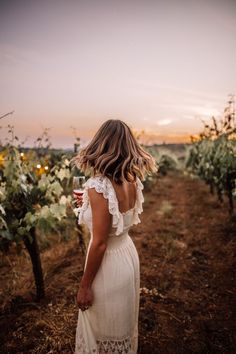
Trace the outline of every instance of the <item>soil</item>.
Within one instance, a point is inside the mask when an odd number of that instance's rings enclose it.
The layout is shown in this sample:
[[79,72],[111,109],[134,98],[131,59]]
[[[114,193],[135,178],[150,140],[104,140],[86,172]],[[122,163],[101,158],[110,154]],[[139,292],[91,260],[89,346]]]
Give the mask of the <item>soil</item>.
[[[207,186],[201,181],[180,173],[172,173],[157,179],[144,192],[144,211],[140,218],[142,222],[131,229],[130,234],[137,248],[140,259],[141,280],[139,330],[139,354],[179,354],[236,353],[236,224],[235,217],[229,217],[226,200],[221,205],[215,196],[211,195]],[[81,250],[74,226],[72,226],[72,239],[55,244],[51,248],[42,251],[42,261],[45,279],[46,297],[40,303],[34,300],[34,283],[29,258],[25,250],[17,257],[17,248],[12,248],[9,254],[1,256],[0,270],[1,302],[0,327],[0,352],[9,354],[34,353],[73,353],[78,310],[76,303],[76,295],[83,268],[85,257]]]

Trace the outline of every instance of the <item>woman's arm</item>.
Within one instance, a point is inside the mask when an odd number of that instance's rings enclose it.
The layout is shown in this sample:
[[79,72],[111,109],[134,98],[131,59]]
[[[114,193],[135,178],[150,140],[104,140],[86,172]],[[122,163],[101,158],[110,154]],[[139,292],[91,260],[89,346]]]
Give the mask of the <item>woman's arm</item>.
[[110,230],[112,216],[109,212],[108,205],[108,200],[104,198],[102,193],[99,193],[93,188],[88,189],[88,196],[89,196],[92,213],[93,235],[93,239],[91,244],[87,258],[87,262],[85,270],[83,276],[81,280],[80,286],[77,297],[77,301],[79,306],[83,311],[86,307],[91,306],[93,300],[93,296],[91,288],[94,279],[102,261],[106,248],[108,234]]

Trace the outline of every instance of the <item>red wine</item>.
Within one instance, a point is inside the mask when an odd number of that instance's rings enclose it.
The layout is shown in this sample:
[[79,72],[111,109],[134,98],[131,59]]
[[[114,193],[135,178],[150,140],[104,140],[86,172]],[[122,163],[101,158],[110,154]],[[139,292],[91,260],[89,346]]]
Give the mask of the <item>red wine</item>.
[[73,192],[76,196],[78,196],[82,197],[84,192],[84,190],[80,189],[74,189]]

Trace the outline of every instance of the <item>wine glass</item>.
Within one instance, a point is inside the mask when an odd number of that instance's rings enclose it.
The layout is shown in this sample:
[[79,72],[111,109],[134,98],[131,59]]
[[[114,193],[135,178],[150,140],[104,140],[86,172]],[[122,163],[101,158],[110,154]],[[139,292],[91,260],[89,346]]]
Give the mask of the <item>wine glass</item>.
[[[84,192],[84,186],[83,186],[85,182],[85,176],[74,176],[73,179],[73,183],[72,181],[73,187],[73,192],[75,196],[77,196],[82,197]],[[82,208],[78,207],[78,211],[80,211],[80,209]]]

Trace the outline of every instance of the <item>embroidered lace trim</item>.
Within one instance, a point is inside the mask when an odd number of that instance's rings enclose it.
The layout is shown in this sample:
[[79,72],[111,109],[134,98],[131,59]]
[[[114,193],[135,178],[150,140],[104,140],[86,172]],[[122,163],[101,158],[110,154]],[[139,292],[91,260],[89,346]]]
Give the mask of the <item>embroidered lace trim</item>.
[[[124,222],[123,218],[125,213],[120,213],[118,202],[114,188],[109,178],[102,176],[95,176],[97,177],[92,177],[87,180],[84,185],[85,189],[83,196],[83,203],[79,215],[79,221],[78,219],[79,224],[84,222],[83,215],[89,204],[88,191],[89,188],[95,188],[96,191],[103,194],[104,198],[108,199],[108,204],[109,212],[113,215],[112,222],[112,226],[117,229],[115,234],[118,235],[123,232]],[[135,204],[134,211],[133,224],[137,224],[140,222],[139,215],[143,210],[142,205],[144,198],[142,193],[143,185],[139,178],[137,177],[136,203]]]
[[128,336],[125,338],[121,340],[96,340],[96,344],[93,348],[89,348],[87,347],[83,336],[81,332],[82,331],[78,331],[76,338],[76,341],[75,354],[129,354],[133,354],[137,353],[138,336],[136,330],[133,337]]
[[122,340],[109,340],[103,341],[97,340],[97,342],[98,352],[103,354],[104,353],[108,354],[113,353],[117,354],[130,353],[131,347],[131,341],[130,337],[128,337]]

